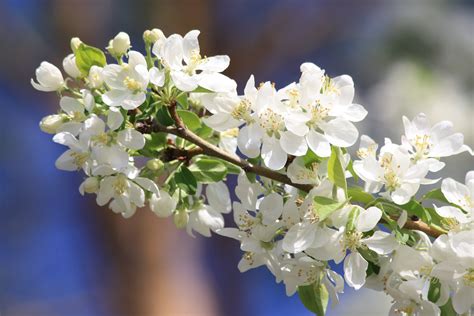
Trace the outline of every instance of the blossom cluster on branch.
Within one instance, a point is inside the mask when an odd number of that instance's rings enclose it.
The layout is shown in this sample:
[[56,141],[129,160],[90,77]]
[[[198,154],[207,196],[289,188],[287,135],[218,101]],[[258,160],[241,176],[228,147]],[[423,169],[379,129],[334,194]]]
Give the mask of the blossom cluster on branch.
[[[302,63],[300,79],[278,90],[270,81],[256,85],[252,75],[239,95],[236,82],[222,73],[229,66],[230,58],[224,55],[206,57],[201,55],[196,29],[183,36],[174,34],[167,37],[157,28],[143,33],[146,55],[131,49],[129,36],[122,32],[112,39],[104,52],[75,38],[71,40],[72,52],[63,61],[66,80],[58,67],[43,61],[31,82],[36,90],[56,92],[60,98],[58,112],[41,119],[40,130],[53,135],[53,141],[66,147],[66,151],[55,161],[58,169],[69,171],[82,170],[86,177],[79,187],[80,194],[95,194],[98,206],[108,205],[111,210],[127,218],[146,205],[159,217],[173,217],[175,224],[193,236],[194,232],[210,237],[212,232],[238,240],[244,253],[238,267],[241,272],[265,265],[279,282],[284,283],[287,295],[298,293],[304,305],[319,316],[324,315],[329,301],[336,305],[345,285],[358,289],[364,286],[384,292],[394,298],[390,315],[450,315],[470,313],[474,300],[474,171],[467,172],[465,185],[450,178],[444,180],[428,178],[428,174],[439,172],[445,165],[441,158],[472,151],[447,120],[431,125],[423,113],[410,120],[403,116],[404,132],[399,145],[386,138],[382,147],[363,134],[354,159],[346,149],[357,142],[359,134],[354,124],[364,119],[367,113],[363,106],[354,103],[354,83],[349,75],[331,77],[314,63]],[[224,181],[229,173],[238,176],[235,191],[238,201],[231,202],[229,189]],[[437,183],[442,186],[416,198],[420,186]],[[232,213],[236,225],[225,227],[223,214]],[[333,270],[338,263],[343,263],[343,277]]]

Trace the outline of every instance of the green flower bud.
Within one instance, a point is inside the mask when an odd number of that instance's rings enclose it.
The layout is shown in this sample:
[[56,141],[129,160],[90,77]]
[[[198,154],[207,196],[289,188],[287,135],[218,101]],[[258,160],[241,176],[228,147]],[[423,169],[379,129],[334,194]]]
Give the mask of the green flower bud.
[[147,168],[153,171],[158,171],[163,169],[164,167],[164,163],[159,159],[155,158],[147,161],[146,166]]
[[181,209],[183,210],[178,210],[174,215],[174,222],[177,228],[181,229],[186,227],[187,224],[189,220],[189,216],[185,209]]
[[146,43],[148,43],[152,44],[159,40],[160,38],[164,38],[165,37],[163,32],[159,29],[155,28],[151,30],[146,30],[143,35],[143,38]]

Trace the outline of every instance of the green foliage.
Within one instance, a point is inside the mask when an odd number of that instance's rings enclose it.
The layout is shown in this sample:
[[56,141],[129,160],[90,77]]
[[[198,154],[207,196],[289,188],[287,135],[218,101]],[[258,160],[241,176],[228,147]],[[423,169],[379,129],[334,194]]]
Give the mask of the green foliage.
[[317,281],[310,285],[298,287],[298,294],[300,299],[306,308],[318,316],[324,316],[326,312],[329,298],[329,295],[326,286],[319,281]]
[[322,221],[332,214],[334,211],[338,210],[343,207],[346,203],[346,201],[340,202],[337,201],[329,198],[320,196],[315,196],[314,199],[313,203],[314,209],[318,216],[320,221]]
[[353,202],[361,202],[359,203],[367,204],[373,201],[374,201],[374,197],[370,194],[364,191],[362,188],[358,187],[350,187],[352,188],[348,188],[348,196],[351,200]]
[[227,174],[227,168],[225,164],[221,161],[216,159],[210,158],[202,158],[195,161],[189,168],[193,175],[196,180],[201,183],[211,183],[220,181],[224,179]]
[[426,223],[431,223],[431,216],[427,209],[426,209],[418,202],[414,200],[411,200],[411,201],[405,204],[398,206],[401,208],[407,211],[408,215],[415,215]]
[[176,100],[183,108],[188,109],[189,107],[188,98],[186,93],[181,93],[176,99]]
[[438,280],[434,279],[432,279],[430,283],[430,286],[428,292],[428,298],[431,302],[436,303],[440,297],[441,293],[441,284]]
[[174,124],[174,121],[170,115],[170,114],[166,106],[162,106],[157,112],[156,117],[159,123],[165,126],[170,126]]
[[440,188],[436,188],[438,189],[434,189],[428,192],[424,195],[423,194],[422,200],[437,200],[449,204],[449,202],[445,197]]
[[454,309],[452,305],[452,302],[451,297],[448,302],[444,305],[440,307],[441,312],[441,316],[456,316],[458,315]]
[[177,110],[177,112],[180,117],[187,128],[194,132],[195,131],[202,127],[200,118],[194,113],[190,111],[184,110]]
[[312,163],[320,163],[322,160],[322,158],[321,158],[314,153],[311,149],[308,149],[307,153],[303,156],[302,157],[305,167],[309,167]]
[[197,183],[196,179],[193,174],[186,166],[183,165],[182,164],[174,175],[174,180],[177,187],[183,190],[188,194],[193,196],[196,192],[197,187]]
[[144,135],[146,142],[144,148],[139,151],[139,153],[146,157],[156,157],[157,152],[158,152],[164,149],[167,143],[167,134],[163,133],[153,133],[151,134],[144,134]]
[[331,146],[331,155],[328,161],[328,177],[331,182],[335,185],[343,189],[347,197],[347,184],[345,176],[345,172],[340,159],[340,151],[337,147]]
[[104,53],[99,49],[82,43],[76,50],[75,53],[76,61],[76,65],[83,75],[87,75],[91,67],[95,65],[101,67],[106,66],[106,58]]

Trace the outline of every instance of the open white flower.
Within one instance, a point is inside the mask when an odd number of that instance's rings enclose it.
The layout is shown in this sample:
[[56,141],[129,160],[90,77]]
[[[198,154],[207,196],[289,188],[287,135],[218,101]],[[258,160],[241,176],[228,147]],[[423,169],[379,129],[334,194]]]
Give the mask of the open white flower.
[[328,157],[330,153],[330,144],[340,147],[348,147],[354,144],[358,136],[358,131],[352,123],[360,121],[366,116],[367,112],[362,106],[352,103],[354,95],[354,85],[351,77],[346,75],[330,79],[324,76],[324,70],[311,63],[305,63],[300,66],[302,74],[298,85],[290,86],[285,89],[286,93],[281,93],[283,100],[290,110],[286,120],[286,128],[294,135],[305,138],[308,146],[320,157]]
[[[207,204],[200,203],[196,209],[192,209],[189,215],[189,219],[185,229],[189,235],[193,236],[193,230],[206,237],[211,237],[211,230],[215,232],[224,227],[224,219],[222,215],[231,212],[231,205],[230,194],[226,184],[222,182],[207,184],[206,191]],[[201,192],[197,192],[198,197]]]
[[38,83],[31,79],[31,83],[34,88],[40,91],[48,92],[55,91],[59,91],[63,89],[65,85],[64,84],[64,80],[60,70],[55,66],[48,62],[43,61],[40,65],[36,70],[36,78]]
[[149,179],[128,174],[128,175],[120,173],[120,174],[104,177],[100,182],[100,187],[97,193],[97,203],[100,207],[106,204],[112,199],[109,207],[116,213],[120,213],[123,217],[128,218],[132,216],[135,212],[137,207],[143,207],[145,204],[145,196],[144,189],[158,196],[161,196],[159,190],[156,184]]
[[366,192],[377,193],[384,187],[386,191],[380,194],[400,205],[407,203],[417,192],[421,184],[430,184],[438,181],[424,178],[429,171],[429,164],[423,161],[413,163],[411,159],[411,155],[400,146],[392,144],[390,140],[386,139],[386,143],[381,149],[378,159],[372,155],[367,155],[361,160],[354,161],[354,171],[366,182],[365,187]]
[[193,91],[199,86],[214,92],[230,92],[236,90],[236,85],[235,81],[220,73],[228,67],[230,60],[228,56],[224,55],[201,58],[198,38],[199,30],[192,30],[183,37],[177,33],[170,36],[163,41],[156,42],[153,47],[153,53],[159,58],[166,69],[169,69],[172,80],[176,87],[182,91]]
[[448,239],[445,247],[445,251],[449,252],[447,258],[433,267],[432,271],[432,275],[440,280],[449,284],[454,292],[452,299],[453,307],[457,313],[462,314],[469,312],[474,305],[473,299],[474,295],[474,232],[472,231],[464,231],[448,235]]
[[201,104],[212,114],[210,117],[204,118],[204,122],[209,126],[218,131],[223,131],[238,127],[244,123],[251,124],[255,120],[252,118],[251,105],[255,100],[256,94],[255,82],[252,74],[248,80],[244,89],[244,96],[238,96],[236,91],[225,93],[206,93],[208,94],[197,93],[193,94],[193,98],[197,100]]
[[430,171],[438,171],[444,167],[444,163],[438,161],[439,158],[455,155],[464,151],[469,151],[472,155],[472,150],[466,145],[464,145],[464,136],[460,133],[453,132],[453,124],[448,121],[442,121],[432,126],[424,113],[419,113],[411,122],[407,117],[403,116],[403,121],[405,129],[405,134],[402,138],[402,144],[408,146],[413,154],[415,160],[426,159],[430,162]]
[[104,103],[112,107],[121,107],[127,110],[131,110],[140,106],[146,100],[146,91],[149,81],[149,75],[145,58],[141,53],[134,51],[130,51],[128,54],[128,62],[121,65],[111,64],[105,66],[102,73],[105,81],[110,90],[102,95],[102,99]]
[[435,207],[437,213],[444,218],[453,219],[460,224],[466,224],[471,223],[474,219],[474,171],[471,171],[466,174],[465,185],[456,181],[451,178],[447,178],[442,181],[441,189],[443,194],[450,203],[460,206],[460,209],[456,207],[452,206]]

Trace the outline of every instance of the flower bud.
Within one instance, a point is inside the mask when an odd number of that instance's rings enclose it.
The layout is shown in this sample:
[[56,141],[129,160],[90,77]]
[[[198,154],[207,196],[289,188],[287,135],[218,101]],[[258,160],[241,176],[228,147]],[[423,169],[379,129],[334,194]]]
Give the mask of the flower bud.
[[76,64],[76,58],[74,54],[70,54],[64,58],[63,63],[63,67],[65,71],[69,76],[73,78],[77,78],[81,76],[81,72],[78,68]]
[[90,68],[88,78],[90,87],[96,89],[102,87],[104,80],[103,72],[103,68],[95,65],[94,65]]
[[70,42],[70,46],[72,51],[73,51],[74,54],[76,51],[83,42],[77,37],[73,37]]
[[158,171],[162,169],[164,167],[164,163],[159,159],[154,158],[156,159],[147,160],[146,166],[147,168],[153,171]]
[[109,40],[109,45],[106,49],[110,52],[109,53],[115,56],[120,56],[125,54],[131,46],[130,39],[128,34],[124,32],[119,32],[110,42]]
[[181,229],[186,227],[187,224],[189,220],[189,216],[185,209],[184,209],[177,211],[174,215],[174,222],[177,228]]
[[53,114],[55,115],[50,115],[45,117],[40,121],[39,125],[41,130],[46,133],[51,134],[55,134],[60,127],[62,126],[65,121],[66,117],[62,114]]
[[159,196],[155,194],[152,195],[149,201],[150,207],[153,212],[159,217],[168,217],[172,215],[176,208],[177,201],[171,197],[169,193],[161,189],[160,188],[160,192]]
[[79,190],[82,195],[84,195],[84,191],[86,193],[92,194],[90,193],[96,193],[99,189],[99,181],[97,177],[89,177],[80,185]]
[[35,89],[46,92],[57,91],[61,90],[64,86],[64,80],[60,70],[55,66],[48,62],[44,61],[40,65],[36,70],[36,78],[38,82],[36,82],[31,78],[31,83]]
[[164,33],[159,29],[155,28],[151,30],[146,30],[143,35],[143,38],[146,43],[148,43],[152,44],[159,40],[160,38],[164,38]]

